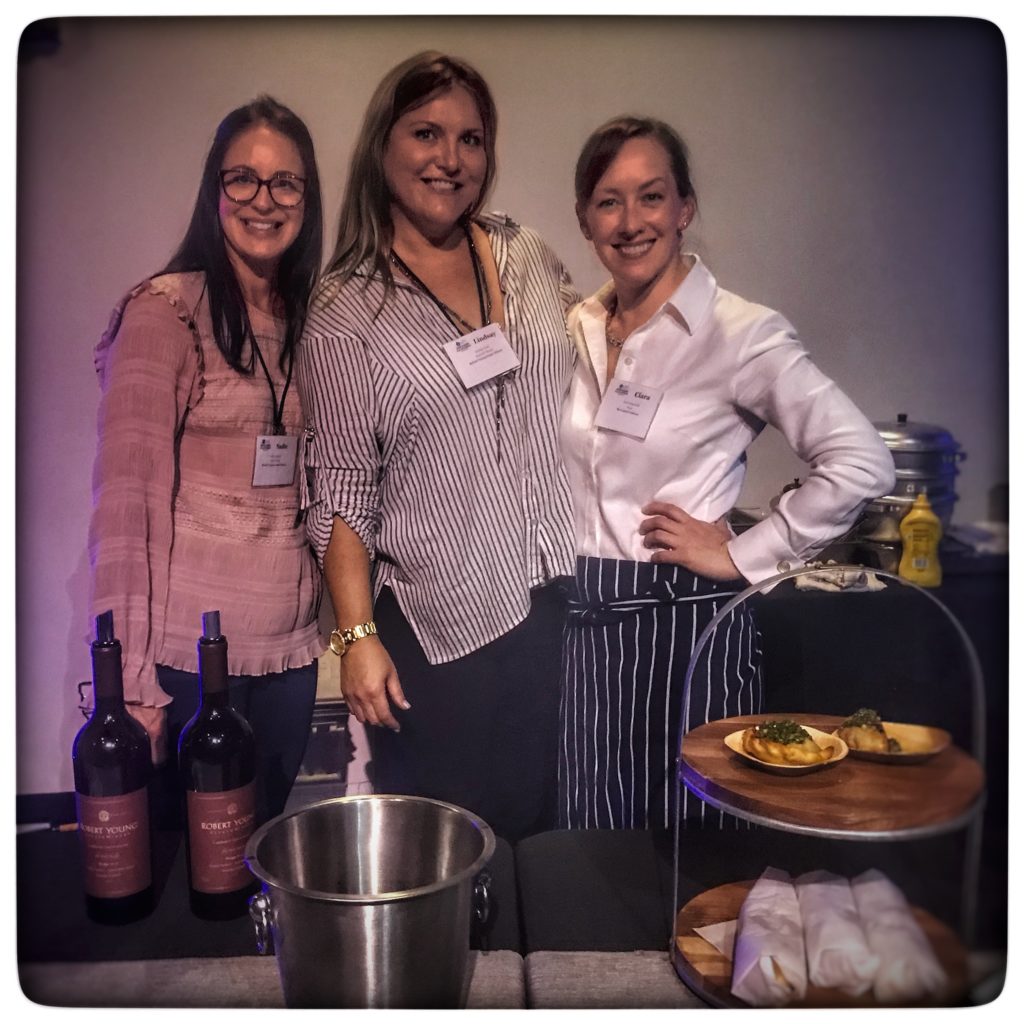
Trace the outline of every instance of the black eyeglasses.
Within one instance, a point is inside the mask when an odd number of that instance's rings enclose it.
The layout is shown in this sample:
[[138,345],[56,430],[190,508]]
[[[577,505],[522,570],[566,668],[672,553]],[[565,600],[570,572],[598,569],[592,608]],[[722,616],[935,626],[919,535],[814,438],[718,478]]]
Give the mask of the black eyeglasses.
[[300,204],[304,196],[306,179],[287,173],[275,174],[271,179],[261,179],[252,171],[245,169],[229,169],[220,171],[221,187],[226,197],[235,203],[242,204],[253,201],[263,186],[267,186],[270,197],[276,205],[286,208],[294,207]]

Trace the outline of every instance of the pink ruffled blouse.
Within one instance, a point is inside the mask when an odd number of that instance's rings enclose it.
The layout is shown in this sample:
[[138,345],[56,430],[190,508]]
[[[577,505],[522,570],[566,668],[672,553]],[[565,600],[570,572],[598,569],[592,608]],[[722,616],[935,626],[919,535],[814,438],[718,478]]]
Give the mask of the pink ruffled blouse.
[[[258,361],[253,376],[241,375],[226,363],[215,342],[201,274],[170,274],[142,283],[119,304],[94,355],[102,389],[98,420],[99,442],[93,477],[94,508],[89,537],[93,614],[113,608],[116,633],[123,646],[125,700],[154,707],[170,703],[156,679],[155,664],[196,672],[202,611],[220,609],[222,629],[229,642],[229,672],[233,675],[259,675],[307,665],[325,650],[316,622],[322,583],[297,512],[301,454],[292,486],[252,487],[256,435],[273,433],[270,388]],[[285,325],[249,307],[249,319],[280,398],[286,377],[278,365]],[[302,437],[304,420],[294,378],[284,406],[283,423],[288,435]]]

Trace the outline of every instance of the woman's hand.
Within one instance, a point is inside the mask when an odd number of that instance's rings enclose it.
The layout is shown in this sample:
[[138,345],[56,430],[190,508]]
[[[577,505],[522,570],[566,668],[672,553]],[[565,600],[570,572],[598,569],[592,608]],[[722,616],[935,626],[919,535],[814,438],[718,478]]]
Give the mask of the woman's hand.
[[167,758],[166,708],[146,706],[134,704],[125,704],[126,708],[133,718],[145,728],[150,742],[152,764],[157,766],[163,763]]
[[360,723],[387,727],[399,733],[400,725],[392,713],[391,702],[404,711],[412,707],[405,698],[393,662],[377,636],[367,636],[353,644],[341,659],[339,669],[341,692],[352,713]]
[[642,513],[651,517],[642,521],[639,528],[645,547],[655,549],[650,561],[658,563],[671,563],[680,565],[694,573],[710,579],[722,581],[735,579],[741,576],[731,558],[726,545],[733,537],[723,519],[710,523],[693,518],[679,507],[667,502],[653,501],[641,508]]

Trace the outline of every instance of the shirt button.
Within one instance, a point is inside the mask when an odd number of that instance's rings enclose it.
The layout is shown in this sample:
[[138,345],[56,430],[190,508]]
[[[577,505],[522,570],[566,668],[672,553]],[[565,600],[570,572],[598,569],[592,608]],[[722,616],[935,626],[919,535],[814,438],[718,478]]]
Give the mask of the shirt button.
[[632,356],[627,356],[624,360],[625,365],[630,366],[633,364],[634,360]]
[[791,565],[789,561],[783,560],[778,563],[777,568],[778,572],[782,573],[787,572],[791,569]]

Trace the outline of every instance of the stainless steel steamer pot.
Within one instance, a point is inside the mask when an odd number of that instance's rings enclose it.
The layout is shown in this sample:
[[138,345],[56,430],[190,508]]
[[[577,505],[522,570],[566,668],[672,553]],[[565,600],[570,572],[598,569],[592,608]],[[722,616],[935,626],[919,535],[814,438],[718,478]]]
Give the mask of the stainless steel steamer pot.
[[892,454],[896,472],[896,483],[892,493],[875,499],[867,507],[857,532],[864,539],[890,541],[899,540],[898,523],[908,511],[918,493],[926,492],[932,507],[945,529],[949,527],[957,498],[954,481],[959,472],[958,463],[967,457],[948,429],[936,425],[911,421],[901,412],[894,421],[873,423]]

